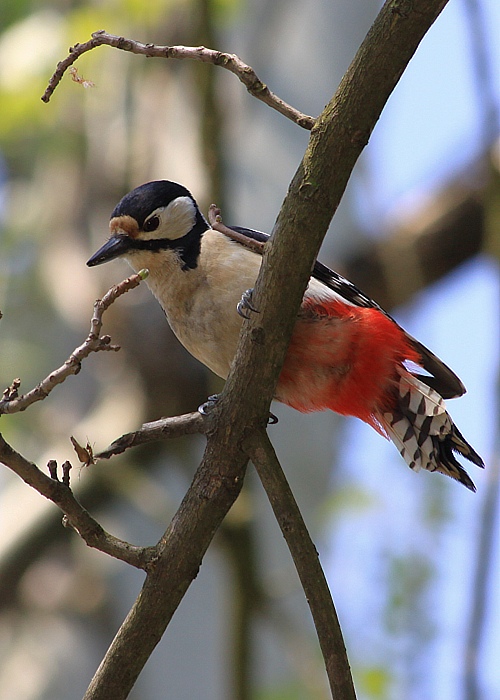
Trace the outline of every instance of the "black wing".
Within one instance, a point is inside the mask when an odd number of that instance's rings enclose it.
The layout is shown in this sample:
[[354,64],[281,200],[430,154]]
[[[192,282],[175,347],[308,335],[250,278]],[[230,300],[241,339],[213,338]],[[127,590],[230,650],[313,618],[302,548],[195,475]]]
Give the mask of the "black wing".
[[[422,367],[429,375],[420,374],[416,372],[412,372],[418,379],[435,390],[445,399],[457,397],[463,395],[466,391],[465,387],[459,378],[451,369],[426,347],[402,329],[411,344],[419,354],[422,360]],[[346,278],[329,268],[317,260],[313,266],[312,276],[350,303],[356,306],[376,309],[383,313],[399,326],[395,320],[380,306]],[[230,226],[230,228],[247,237],[260,242],[266,242],[270,234],[242,227]]]

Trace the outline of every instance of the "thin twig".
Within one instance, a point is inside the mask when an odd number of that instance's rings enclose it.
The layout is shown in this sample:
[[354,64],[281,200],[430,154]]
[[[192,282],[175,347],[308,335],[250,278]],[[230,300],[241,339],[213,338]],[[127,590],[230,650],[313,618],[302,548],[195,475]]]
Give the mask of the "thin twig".
[[101,526],[76,499],[68,485],[69,462],[63,465],[63,481],[56,480],[56,465],[52,460],[48,468],[53,476],[48,476],[9,445],[0,433],[0,461],[23,479],[26,483],[55,504],[62,510],[66,517],[68,524],[73,527],[89,546],[110,555],[135,567],[146,570],[154,559],[156,551],[154,547],[140,547],[121,540],[106,532]]
[[320,563],[318,553],[311,539],[301,513],[266,432],[262,431],[253,433],[246,439],[244,446],[259,475],[294,561],[314,622],[324,659],[333,700],[355,700],[356,697],[342,633],[334,605],[323,570]]
[[17,391],[21,380],[16,379],[9,388],[4,391],[3,398],[0,402],[0,414],[10,414],[24,410],[33,403],[45,399],[52,390],[59,384],[65,381],[69,376],[78,374],[81,368],[81,362],[93,352],[106,351],[119,351],[119,346],[111,344],[111,339],[108,335],[100,336],[103,314],[117,298],[138,286],[147,276],[147,271],[142,271],[124,280],[110,289],[101,300],[97,300],[94,305],[94,311],[91,321],[91,326],[89,334],[83,344],[76,348],[63,365],[53,371],[35,387],[27,393],[19,396]]
[[153,422],[143,424],[140,429],[125,434],[113,441],[110,446],[101,452],[94,455],[94,459],[108,459],[119,454],[121,454],[129,448],[155,441],[173,438],[196,433],[203,433],[205,430],[205,420],[200,413],[196,412],[178,416],[163,418]]
[[263,256],[265,242],[253,239],[237,231],[228,227],[223,223],[220,209],[215,204],[211,204],[208,213],[208,219],[212,229],[217,231],[257,253]]
[[263,102],[304,129],[311,130],[316,120],[312,117],[304,114],[285,102],[271,91],[258,77],[253,69],[242,61],[237,55],[218,51],[201,46],[196,47],[178,46],[163,46],[152,44],[147,44],[107,33],[104,29],[93,33],[90,40],[81,44],[76,44],[70,48],[68,56],[57,64],[56,68],[41,99],[48,102],[67,69],[83,54],[101,45],[106,45],[119,49],[148,57],[183,59],[190,59],[223,67],[233,73],[245,86],[250,94]]

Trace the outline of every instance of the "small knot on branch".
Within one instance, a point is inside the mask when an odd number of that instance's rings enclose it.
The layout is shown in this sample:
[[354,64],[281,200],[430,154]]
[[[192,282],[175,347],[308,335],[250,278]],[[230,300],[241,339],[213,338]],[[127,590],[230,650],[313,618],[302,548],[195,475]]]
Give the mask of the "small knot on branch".
[[51,478],[57,481],[58,480],[57,471],[57,461],[52,459],[47,462],[47,467]]
[[62,483],[69,488],[70,486],[70,471],[72,467],[71,463],[67,460],[63,463],[62,468],[63,474],[62,479]]
[[66,460],[62,466],[62,477],[60,482],[58,476],[58,465],[56,460],[51,459],[47,463],[47,468],[49,472],[51,478],[59,483],[61,483],[68,488],[70,488],[70,470],[73,468],[70,462]]
[[15,378],[10,386],[5,389],[2,396],[2,401],[10,401],[18,398],[18,392],[21,382],[20,378]]

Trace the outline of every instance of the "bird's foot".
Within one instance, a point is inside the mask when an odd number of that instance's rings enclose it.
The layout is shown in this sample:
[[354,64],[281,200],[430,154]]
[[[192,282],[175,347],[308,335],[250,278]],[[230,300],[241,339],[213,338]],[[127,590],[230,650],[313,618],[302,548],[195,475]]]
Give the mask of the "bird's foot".
[[[208,416],[213,409],[217,403],[219,399],[220,394],[215,394],[208,397],[206,402],[198,407],[198,411],[203,417]],[[270,412],[268,419],[268,425],[273,425],[278,423],[278,417]]]
[[278,423],[279,421],[278,417],[272,413],[270,411],[268,419],[268,425],[274,425]]
[[257,313],[259,313],[258,309],[253,306],[252,301],[253,289],[247,289],[242,295],[241,299],[237,305],[237,311],[240,316],[248,320],[250,319],[250,311]]
[[215,406],[219,398],[219,394],[213,394],[206,399],[208,400],[198,407],[198,412],[203,416],[208,416],[211,411]]

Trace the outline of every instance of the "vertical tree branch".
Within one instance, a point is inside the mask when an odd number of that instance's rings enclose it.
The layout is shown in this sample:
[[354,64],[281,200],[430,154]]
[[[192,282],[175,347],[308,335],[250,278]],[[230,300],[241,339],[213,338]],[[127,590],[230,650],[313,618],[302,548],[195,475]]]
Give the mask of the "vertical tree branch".
[[[251,522],[247,519],[237,521],[229,517],[224,522],[219,534],[223,537],[224,546],[223,551],[229,563],[230,593],[225,602],[230,613],[224,618],[229,641],[227,658],[228,694],[234,700],[250,700],[255,677],[253,662],[255,657],[253,628],[256,604],[255,578],[258,561],[253,555],[254,534]],[[209,189],[208,202],[217,202],[225,211],[226,203],[227,160],[224,155],[223,133],[233,113],[221,99],[217,88],[221,77],[220,71],[206,70],[206,66],[196,62],[193,67],[198,88],[201,150]],[[217,0],[198,0],[195,4],[197,20],[194,39],[195,44],[211,47],[218,45],[217,26]]]
[[[199,109],[200,119],[200,138],[204,165],[206,169],[207,179],[210,186],[210,202],[218,202],[225,210],[225,164],[223,154],[223,135],[227,117],[226,111],[218,98],[217,86],[219,75],[218,71],[206,70],[204,66],[197,63],[194,66],[200,101]],[[215,46],[217,42],[216,32],[215,9],[213,0],[197,0],[196,9],[198,24],[196,31],[195,42],[205,46]]]
[[[483,694],[481,690],[479,667],[479,662],[486,631],[489,597],[491,591],[495,545],[500,505],[500,417],[497,416],[493,455],[487,474],[488,478],[483,500],[481,512],[479,533],[475,555],[475,563],[468,623],[464,651],[464,657],[463,696],[464,700],[480,700]],[[498,397],[500,390],[500,373],[498,371],[496,385]]]
[[485,16],[485,7],[477,0],[465,0],[464,5],[471,46],[472,64],[475,76],[474,83],[480,116],[481,140],[485,154],[497,137],[500,124],[500,115],[495,92],[495,77],[493,65],[493,54],[488,39],[488,28]]
[[[231,568],[231,587],[230,600],[225,601],[230,613],[226,623],[229,628],[227,653],[230,679],[228,695],[233,700],[252,700],[256,683],[253,661],[255,656],[253,627],[256,613],[260,612],[264,596],[257,577],[259,566],[256,554],[256,536],[252,521],[246,517],[240,518],[237,513],[235,517],[226,518],[218,534],[224,545],[224,549]],[[252,498],[251,493],[243,494],[243,498]],[[246,506],[242,504],[242,509],[246,511]],[[234,509],[238,509],[237,503]]]

